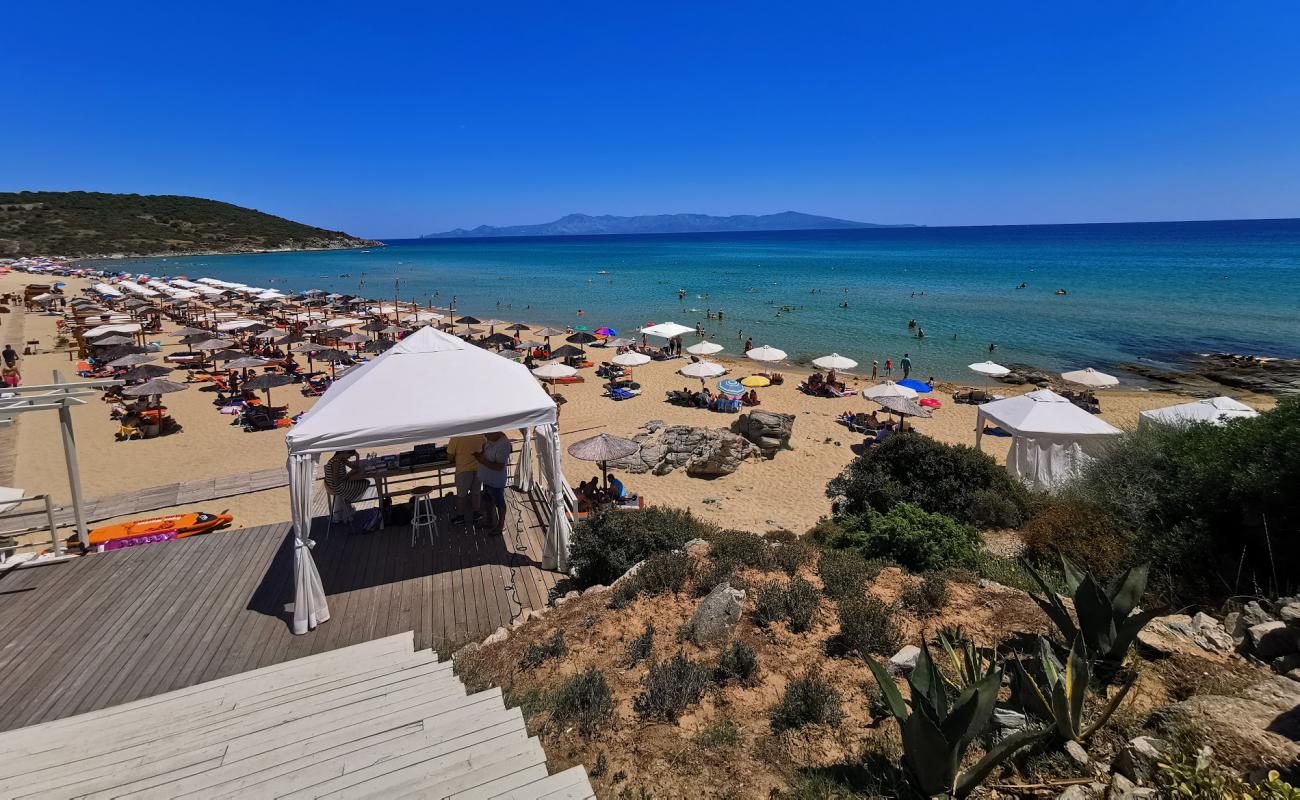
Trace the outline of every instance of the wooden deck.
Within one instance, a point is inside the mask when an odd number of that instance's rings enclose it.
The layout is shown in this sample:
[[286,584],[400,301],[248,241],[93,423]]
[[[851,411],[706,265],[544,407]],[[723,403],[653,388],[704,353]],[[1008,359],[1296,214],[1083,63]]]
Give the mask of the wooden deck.
[[510,490],[511,521],[518,510],[523,528],[503,537],[444,527],[434,546],[410,544],[409,527],[390,528],[373,534],[348,534],[336,527],[326,540],[323,517],[315,520],[316,560],[329,601],[332,619],[307,635],[291,635],[286,604],[292,601],[291,545],[288,522],[111,552],[12,572],[0,577],[0,731],[90,711],[410,630],[417,649],[434,648],[444,657],[461,644],[484,637],[526,608],[544,607],[560,575],[540,569],[546,511],[537,498]]

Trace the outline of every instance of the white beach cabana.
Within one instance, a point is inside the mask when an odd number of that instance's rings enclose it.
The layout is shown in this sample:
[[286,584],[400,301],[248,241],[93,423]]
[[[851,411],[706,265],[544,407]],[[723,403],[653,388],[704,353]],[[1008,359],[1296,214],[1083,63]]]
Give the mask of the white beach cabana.
[[1226,396],[1212,398],[1139,412],[1139,427],[1152,424],[1169,425],[1204,423],[1222,425],[1231,419],[1259,416],[1259,412],[1249,406]]
[[976,449],[980,449],[985,425],[990,422],[1012,435],[1012,444],[1007,459],[1007,470],[1035,488],[1051,489],[1066,480],[1095,455],[1109,438],[1123,433],[1119,429],[1073,404],[1067,399],[1047,389],[1043,389],[1022,395],[984,404],[977,408]]
[[556,404],[525,367],[428,326],[405,338],[374,360],[354,368],[332,385],[287,435],[289,483],[295,539],[294,561],[295,579],[293,633],[305,633],[330,617],[323,588],[310,552],[311,498],[316,465],[321,453],[427,442],[435,439],[517,429],[525,436],[512,484],[525,490],[531,487],[534,451],[538,460],[537,472],[545,477],[553,510],[542,556],[543,568],[568,571],[571,491],[562,473]]

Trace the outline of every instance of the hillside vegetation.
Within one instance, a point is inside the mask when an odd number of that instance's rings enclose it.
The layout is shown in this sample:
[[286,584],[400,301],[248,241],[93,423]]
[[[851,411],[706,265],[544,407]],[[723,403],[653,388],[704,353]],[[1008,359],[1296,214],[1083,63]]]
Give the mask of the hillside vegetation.
[[200,198],[170,195],[111,194],[88,192],[0,192],[0,255],[16,256],[49,255],[80,257],[99,255],[149,255],[201,252],[242,252],[285,249],[336,249],[378,244],[340,232],[322,229],[232,204]]

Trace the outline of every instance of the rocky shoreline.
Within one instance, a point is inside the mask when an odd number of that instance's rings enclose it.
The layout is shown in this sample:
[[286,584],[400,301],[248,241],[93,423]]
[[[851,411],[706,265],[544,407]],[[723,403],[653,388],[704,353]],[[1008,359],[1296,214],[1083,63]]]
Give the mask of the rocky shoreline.
[[[1171,368],[1142,363],[1126,362],[1116,365],[1117,369],[1143,380],[1151,391],[1166,391],[1196,397],[1211,397],[1234,391],[1274,396],[1300,393],[1300,358],[1273,358],[1227,353],[1200,353],[1188,355],[1176,362],[1179,368]],[[1060,388],[1062,384],[1059,375],[1027,364],[1014,363],[1005,365],[1011,370],[1010,374],[994,379],[1006,385],[1033,385],[1046,388]]]

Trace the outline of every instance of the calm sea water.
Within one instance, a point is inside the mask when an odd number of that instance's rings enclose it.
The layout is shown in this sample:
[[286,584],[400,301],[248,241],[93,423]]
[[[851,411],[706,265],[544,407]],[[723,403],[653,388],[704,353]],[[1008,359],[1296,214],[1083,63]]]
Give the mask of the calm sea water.
[[[139,261],[123,269],[159,274],[206,276],[277,288],[312,288],[446,305],[455,297],[460,313],[558,325],[608,326],[629,334],[648,322],[701,323],[710,337],[738,355],[745,337],[783,349],[799,360],[836,351],[865,363],[910,353],[919,375],[966,379],[965,364],[989,358],[988,344],[997,343],[994,361],[1027,363],[1058,370],[1142,360],[1165,363],[1185,354],[1213,350],[1300,357],[1300,220],[1276,221],[896,229],[849,231],[456,240],[399,240],[369,251],[190,257]],[[926,333],[921,341],[907,327],[912,318]],[[724,322],[705,318],[722,310]]]

